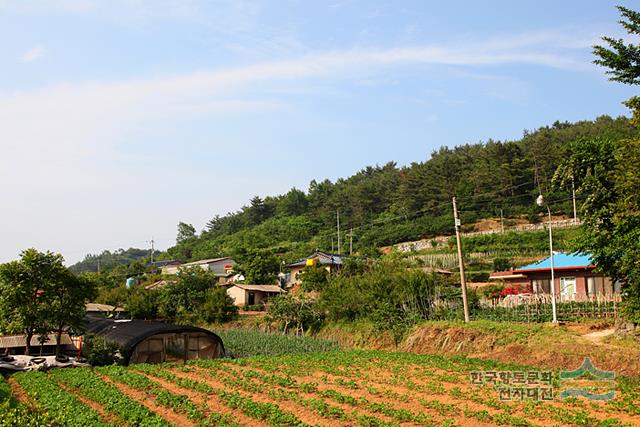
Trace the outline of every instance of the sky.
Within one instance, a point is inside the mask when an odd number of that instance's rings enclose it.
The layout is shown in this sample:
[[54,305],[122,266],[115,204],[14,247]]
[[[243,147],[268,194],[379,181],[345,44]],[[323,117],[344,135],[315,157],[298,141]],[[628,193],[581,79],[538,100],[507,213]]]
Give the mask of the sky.
[[240,209],[251,197],[282,194],[294,187],[307,191],[310,180],[345,178],[368,165],[425,161],[436,148],[496,139],[517,139],[526,131],[558,121],[590,120],[600,115],[628,115],[621,102],[636,93],[634,88],[608,81],[602,69],[592,64],[591,47],[604,35],[624,37],[613,2],[599,0],[529,1],[276,0],[272,1],[231,0],[0,0],[0,263],[16,258],[28,247],[62,253],[69,264],[105,249],[148,247],[152,237],[160,250],[174,245],[178,221],[190,222],[200,231],[211,217]]

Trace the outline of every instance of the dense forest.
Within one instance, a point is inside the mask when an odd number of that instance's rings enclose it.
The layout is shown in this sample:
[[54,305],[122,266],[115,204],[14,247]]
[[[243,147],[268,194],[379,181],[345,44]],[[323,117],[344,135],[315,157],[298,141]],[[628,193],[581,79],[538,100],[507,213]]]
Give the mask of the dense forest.
[[[571,183],[552,184],[554,174],[562,160],[567,157],[570,143],[583,138],[603,138],[615,140],[636,136],[638,132],[625,117],[602,116],[592,121],[560,122],[532,131],[525,131],[522,139],[511,141],[490,141],[443,148],[433,152],[428,160],[401,167],[392,162],[365,168],[350,177],[336,180],[311,181],[307,192],[294,188],[282,195],[263,198],[256,196],[239,211],[213,217],[199,235],[194,226],[180,222],[175,246],[157,255],[157,259],[175,259],[186,261],[222,256],[233,256],[241,259],[256,252],[278,254],[285,260],[300,258],[316,248],[337,252],[336,214],[339,210],[341,223],[342,252],[348,252],[351,231],[355,253],[372,253],[378,246],[453,232],[451,198],[457,196],[463,224],[470,224],[481,218],[500,216],[501,210],[505,217],[524,217],[536,222],[543,211],[533,201],[541,191],[557,214],[571,214]],[[96,271],[99,259],[103,269],[147,257],[148,250],[130,249],[89,256],[71,268],[75,271]]]

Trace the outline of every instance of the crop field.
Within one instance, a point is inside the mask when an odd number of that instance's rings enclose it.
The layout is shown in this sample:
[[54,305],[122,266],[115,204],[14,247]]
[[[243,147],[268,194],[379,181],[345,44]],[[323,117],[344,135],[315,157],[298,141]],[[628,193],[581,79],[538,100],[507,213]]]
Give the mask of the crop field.
[[[548,425],[601,426],[640,425],[640,382],[623,378],[616,379],[616,397],[613,401],[599,402],[576,398],[562,400],[557,396],[547,401],[527,399],[514,401],[501,400],[495,384],[474,385],[471,379],[479,372],[507,372],[525,368],[474,359],[376,351],[338,351],[277,356],[197,361],[181,364],[114,366],[91,369],[79,368],[14,374],[0,384],[0,425],[139,426],[311,426],[407,426],[411,425],[442,426],[544,426]],[[549,385],[558,387],[554,372]]]

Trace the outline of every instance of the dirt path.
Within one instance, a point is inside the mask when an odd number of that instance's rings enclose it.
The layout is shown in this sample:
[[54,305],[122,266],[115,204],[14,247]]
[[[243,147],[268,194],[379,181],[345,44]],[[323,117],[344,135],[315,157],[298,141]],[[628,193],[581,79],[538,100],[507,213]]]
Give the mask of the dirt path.
[[604,338],[613,335],[615,332],[615,328],[611,328],[603,330],[597,331],[581,335],[581,337],[597,345],[603,345],[604,343],[602,342]]
[[14,378],[10,377],[7,380],[7,382],[10,386],[13,395],[17,401],[29,407],[33,408],[33,403],[27,394],[21,386],[17,382]]

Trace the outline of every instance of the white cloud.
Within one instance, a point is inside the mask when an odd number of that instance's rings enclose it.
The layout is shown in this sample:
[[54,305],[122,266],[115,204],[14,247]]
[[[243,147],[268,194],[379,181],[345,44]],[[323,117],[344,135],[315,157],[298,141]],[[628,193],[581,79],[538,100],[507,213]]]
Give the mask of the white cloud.
[[[22,162],[28,162],[30,169],[40,161],[45,163],[39,170],[47,170],[58,163],[106,152],[119,141],[129,125],[150,120],[168,120],[198,114],[226,114],[244,111],[271,110],[285,107],[282,101],[272,98],[277,94],[270,94],[268,99],[251,92],[262,87],[268,82],[328,78],[357,77],[360,71],[374,68],[420,64],[438,64],[452,66],[489,66],[512,64],[527,64],[566,69],[580,69],[585,66],[570,55],[571,51],[550,52],[543,49],[548,38],[537,35],[512,37],[506,45],[494,41],[454,46],[425,46],[372,50],[357,49],[311,54],[292,59],[261,63],[227,69],[195,72],[182,75],[105,83],[89,83],[65,84],[28,91],[0,92],[0,140],[4,155],[0,158],[0,179],[8,179],[19,170],[23,170]],[[24,60],[35,60],[43,53],[43,47],[37,47],[26,53]],[[83,185],[80,181],[72,180],[68,185]]]
[[45,49],[41,46],[35,46],[24,53],[21,58],[23,62],[31,62],[35,61],[39,59],[44,55],[45,51]]

